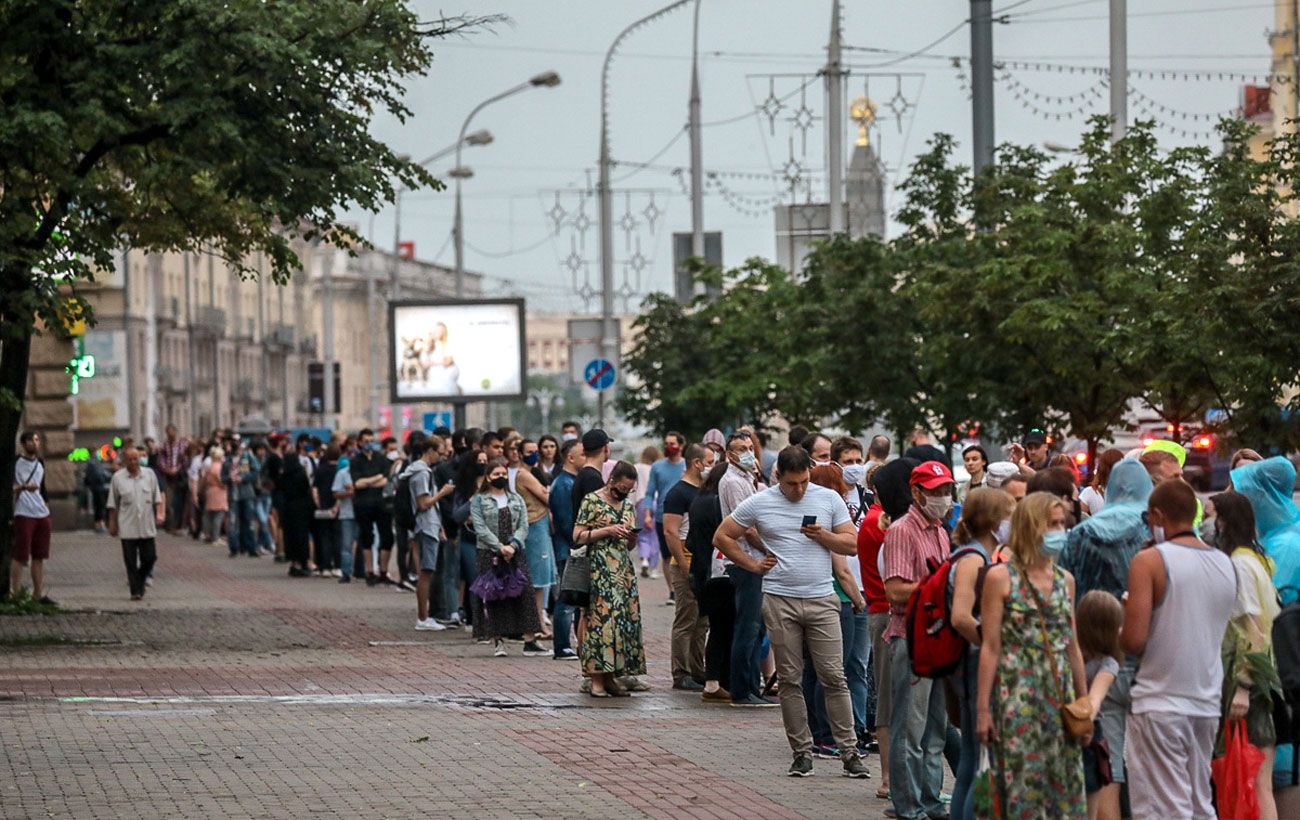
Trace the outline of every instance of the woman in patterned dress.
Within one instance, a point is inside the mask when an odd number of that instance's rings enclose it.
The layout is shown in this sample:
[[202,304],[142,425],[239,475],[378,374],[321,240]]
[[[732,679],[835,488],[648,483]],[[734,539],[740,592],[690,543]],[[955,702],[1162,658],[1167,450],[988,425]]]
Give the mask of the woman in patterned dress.
[[977,733],[989,750],[1006,818],[1082,818],[1087,816],[1081,749],[1090,738],[1074,741],[1065,733],[1059,708],[1086,690],[1083,658],[1074,636],[1073,602],[1075,590],[1074,577],[1054,564],[1066,542],[1065,529],[1069,509],[1060,498],[1041,492],[1032,494],[1018,504],[1011,519],[1010,563],[995,565],[988,572],[981,599],[982,643],[979,668],[977,706]]
[[573,538],[574,547],[589,545],[588,556],[591,566],[590,605],[585,611],[586,630],[580,648],[584,674],[590,677],[592,697],[626,696],[627,692],[615,684],[614,678],[646,674],[637,579],[629,551],[636,548],[635,510],[628,498],[636,486],[637,474],[632,464],[620,461],[614,467],[605,487],[583,499],[575,523]]

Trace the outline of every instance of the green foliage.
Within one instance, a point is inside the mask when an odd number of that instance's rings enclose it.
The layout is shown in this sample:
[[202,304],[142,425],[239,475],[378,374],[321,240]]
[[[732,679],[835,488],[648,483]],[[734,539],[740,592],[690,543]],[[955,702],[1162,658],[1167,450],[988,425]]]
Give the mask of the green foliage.
[[905,200],[897,216],[905,231],[890,243],[834,237],[814,250],[797,277],[754,259],[737,271],[702,273],[724,287],[716,301],[699,298],[685,308],[658,294],[637,322],[642,338],[626,367],[638,383],[624,394],[624,409],[635,422],[694,431],[781,415],[793,422],[836,425],[857,433],[877,422],[899,432],[919,426],[945,437],[977,423],[1011,438],[1040,425],[1097,445],[1123,424],[1130,399],[1142,398],[1173,424],[1200,424],[1209,407],[1223,408],[1229,417],[1223,431],[1235,442],[1292,451],[1300,445],[1300,281],[1300,238],[1293,170],[1300,161],[1300,137],[1286,134],[1259,157],[1250,152],[1251,126],[1227,120],[1220,127],[1224,149],[1185,148],[1161,152],[1149,123],[1137,123],[1123,140],[1112,145],[1106,118],[1096,118],[1070,161],[1058,162],[1033,147],[1002,146],[994,166],[976,178],[953,160],[954,140],[937,134],[900,188]]
[[27,589],[21,589],[0,600],[0,616],[56,615],[61,611],[57,604],[45,603],[33,597]]

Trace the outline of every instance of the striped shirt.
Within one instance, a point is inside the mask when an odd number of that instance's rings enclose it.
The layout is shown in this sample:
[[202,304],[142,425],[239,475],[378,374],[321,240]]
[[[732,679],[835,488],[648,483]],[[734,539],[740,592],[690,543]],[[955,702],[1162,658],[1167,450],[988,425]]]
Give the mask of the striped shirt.
[[[940,564],[949,557],[949,534],[935,522],[927,518],[916,506],[912,506],[904,517],[894,523],[886,530],[882,549],[883,555],[882,579],[887,583],[891,579],[899,579],[909,583],[918,583],[930,573],[929,560]],[[890,604],[890,621],[883,635],[885,640],[905,637],[905,625],[906,604]]]

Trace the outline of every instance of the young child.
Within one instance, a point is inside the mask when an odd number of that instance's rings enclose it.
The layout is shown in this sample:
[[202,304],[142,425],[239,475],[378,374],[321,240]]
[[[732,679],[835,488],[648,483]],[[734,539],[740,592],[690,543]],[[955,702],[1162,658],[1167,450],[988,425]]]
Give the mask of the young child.
[[[1120,646],[1120,635],[1124,619],[1122,604],[1110,592],[1094,590],[1085,594],[1078,604],[1076,611],[1077,637],[1084,661],[1088,693],[1094,715],[1100,715],[1103,702],[1118,674],[1123,656]],[[1102,777],[1102,770],[1110,772],[1110,761],[1099,759],[1109,755],[1099,718],[1094,723],[1093,741],[1084,751],[1085,784],[1089,820],[1120,820],[1120,784]]]

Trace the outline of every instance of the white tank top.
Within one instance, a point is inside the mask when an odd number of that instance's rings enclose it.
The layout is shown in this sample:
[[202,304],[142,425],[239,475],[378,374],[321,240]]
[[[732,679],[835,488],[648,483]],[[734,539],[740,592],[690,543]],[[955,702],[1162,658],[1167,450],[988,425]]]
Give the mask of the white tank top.
[[1226,628],[1236,597],[1235,572],[1229,557],[1216,549],[1201,549],[1165,542],[1155,546],[1163,558],[1167,581],[1164,598],[1153,611],[1148,639],[1131,692],[1133,714],[1163,712],[1195,717],[1220,717],[1223,673],[1220,652]]
[[511,492],[518,492],[517,487],[517,476],[520,469],[516,467],[510,467],[508,470],[508,486]]

